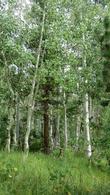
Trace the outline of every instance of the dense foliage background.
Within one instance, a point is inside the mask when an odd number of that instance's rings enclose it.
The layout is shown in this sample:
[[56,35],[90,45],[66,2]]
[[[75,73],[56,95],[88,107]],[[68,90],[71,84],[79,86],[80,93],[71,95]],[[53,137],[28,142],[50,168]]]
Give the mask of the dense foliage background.
[[[12,151],[23,152],[25,156],[29,152],[43,152],[46,154],[50,154],[49,161],[55,157],[64,157],[65,152],[68,151],[66,155],[72,158],[72,154],[81,161],[80,157],[83,158],[84,166],[88,165],[88,160],[95,166],[101,168],[106,172],[109,172],[110,166],[110,2],[106,0],[99,0],[95,1],[91,0],[76,0],[72,1],[68,0],[58,0],[16,1],[7,1],[1,0],[0,3],[0,149],[9,153]],[[62,189],[62,193],[70,195],[70,191]],[[75,185],[75,190],[79,186]],[[43,159],[42,154],[39,158]],[[103,195],[105,191],[105,185],[104,187]],[[91,186],[91,191],[94,191]],[[87,192],[84,188],[84,193]],[[102,193],[98,191],[96,193]]]

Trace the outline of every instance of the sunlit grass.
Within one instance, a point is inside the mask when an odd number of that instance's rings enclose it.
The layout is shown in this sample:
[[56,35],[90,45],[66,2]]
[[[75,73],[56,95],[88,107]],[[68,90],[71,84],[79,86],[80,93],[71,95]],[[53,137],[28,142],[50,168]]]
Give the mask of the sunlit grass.
[[61,195],[82,194],[110,194],[110,177],[107,172],[101,170],[89,164],[88,160],[82,156],[76,157],[72,152],[68,151],[63,157],[58,157],[57,155],[53,155],[47,156],[43,154],[39,153],[31,154],[27,157],[23,154],[17,153],[13,153],[7,154],[3,152],[0,153],[0,195],[52,195],[57,194]]

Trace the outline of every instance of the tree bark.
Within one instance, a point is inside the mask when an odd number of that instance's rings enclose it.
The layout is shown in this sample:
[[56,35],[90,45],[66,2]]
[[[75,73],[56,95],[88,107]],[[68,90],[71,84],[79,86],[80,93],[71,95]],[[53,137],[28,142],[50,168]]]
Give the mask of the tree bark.
[[85,99],[85,128],[86,132],[87,144],[87,156],[90,158],[92,154],[91,140],[90,137],[90,128],[89,113],[89,97],[87,93],[86,92]]
[[58,112],[57,121],[57,126],[56,139],[56,146],[60,146],[60,116]]
[[45,83],[44,90],[44,98],[45,98],[43,102],[44,110],[44,152],[47,154],[49,154],[49,101],[48,103],[49,99],[49,87],[48,82],[46,85]]
[[50,143],[51,147],[51,151],[52,151],[54,147],[53,134],[53,114],[52,109],[51,107],[50,116],[50,139],[51,145]]
[[10,108],[9,111],[9,120],[8,118],[9,122],[9,123],[7,127],[7,134],[6,147],[6,151],[9,152],[10,152],[11,148],[11,130],[13,126],[14,122],[14,118],[13,117],[14,113],[14,109],[12,108]]
[[[92,148],[91,144],[90,131],[90,116],[89,101],[89,96],[87,90],[87,88],[84,96],[84,102],[85,106],[84,104],[85,110],[85,129],[86,133],[87,149],[87,156],[89,159],[92,155]],[[83,67],[86,68],[87,68],[87,64],[86,51],[87,50],[86,45],[85,35],[84,32],[82,36],[84,47],[83,62]],[[86,86],[88,84],[88,80],[86,79],[85,78],[85,82]],[[82,18],[82,12],[81,14],[81,20]]]
[[67,123],[67,114],[66,101],[66,95],[64,91],[64,145],[66,150],[68,143],[68,136]]
[[10,152],[11,139],[11,135],[10,130],[11,132],[11,127],[10,124],[8,128],[7,126],[7,134],[6,147],[6,151],[9,152]]
[[48,110],[49,108],[47,100],[44,104],[44,151],[47,155],[49,152],[49,117]]
[[16,128],[14,126],[13,133],[13,147],[12,145],[13,150],[16,150],[17,148],[17,139],[16,132]]
[[15,109],[14,120],[15,126],[14,124],[13,135],[13,148],[14,150],[17,149],[19,136],[19,96],[17,92],[15,94]]
[[19,95],[20,94],[16,93],[16,131],[17,143],[19,141],[19,137],[20,131],[19,133],[20,121],[20,107],[19,109],[20,105],[19,99]]
[[80,149],[79,148],[79,139],[80,135],[81,121],[81,117],[79,113],[77,116],[76,132],[76,150]]
[[[9,123],[7,129],[7,136],[6,145],[6,149],[9,153],[10,152],[11,146],[11,129],[14,123],[14,118],[13,117],[15,110],[16,109],[10,108],[9,111]],[[7,61],[6,57],[4,52],[3,51],[1,52],[2,54],[5,66],[5,74],[7,81],[7,86],[10,92],[11,96],[11,100],[13,103],[14,99],[14,95],[15,95],[12,87],[10,81],[9,67]]]
[[43,11],[42,25],[41,30],[40,40],[39,43],[38,52],[36,65],[35,69],[35,73],[33,78],[31,92],[29,96],[29,104],[28,109],[27,124],[27,128],[25,136],[24,146],[24,150],[27,154],[29,150],[29,138],[31,130],[32,115],[33,113],[35,101],[34,102],[35,87],[36,89],[36,93],[37,93],[39,86],[39,81],[37,81],[37,89],[36,86],[36,79],[40,80],[38,78],[38,73],[37,75],[38,69],[40,58],[42,47],[43,36],[44,32],[45,16],[45,8]]

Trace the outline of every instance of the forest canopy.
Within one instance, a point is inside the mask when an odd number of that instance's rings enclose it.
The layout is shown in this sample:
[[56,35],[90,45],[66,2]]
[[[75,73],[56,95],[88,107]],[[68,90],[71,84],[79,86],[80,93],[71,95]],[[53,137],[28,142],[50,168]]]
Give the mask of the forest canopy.
[[67,150],[71,150],[76,156],[80,154],[89,161],[98,164],[102,159],[108,168],[110,165],[110,2],[106,0],[76,0],[72,1],[68,0],[30,0],[26,1],[6,0],[1,0],[0,3],[0,149],[6,153],[17,152],[26,154],[34,152],[47,154],[51,156],[55,152],[58,157],[63,155]]

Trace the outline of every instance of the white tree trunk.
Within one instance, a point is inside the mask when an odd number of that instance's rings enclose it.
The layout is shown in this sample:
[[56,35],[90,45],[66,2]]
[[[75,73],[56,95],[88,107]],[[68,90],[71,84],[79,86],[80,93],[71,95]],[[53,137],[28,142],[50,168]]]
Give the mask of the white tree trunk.
[[35,73],[33,78],[31,92],[29,96],[29,104],[28,109],[27,124],[27,128],[25,136],[24,147],[25,152],[28,153],[29,149],[29,138],[31,130],[32,114],[33,114],[34,106],[35,103],[34,98],[36,83],[36,77],[37,79],[37,83],[36,94],[37,92],[39,87],[38,74],[37,75],[38,69],[40,58],[42,46],[43,35],[44,31],[45,15],[45,8],[43,12],[42,25],[40,39],[39,43],[38,52],[37,60],[35,69]]
[[10,130],[11,132],[11,126],[10,126],[8,127],[7,128],[7,134],[6,147],[6,151],[9,152],[10,152],[10,148],[11,140],[11,135]]
[[[7,134],[6,149],[9,153],[10,152],[11,138],[11,129],[14,123],[13,115],[14,115],[15,110],[12,108],[10,108],[9,111],[9,124],[7,128]],[[12,87],[10,81],[9,68],[6,57],[4,52],[2,50],[1,54],[2,54],[5,66],[5,75],[7,79],[7,85],[11,94],[11,99],[14,100],[14,95],[15,95]]]
[[56,145],[59,146],[60,146],[60,116],[58,112],[57,121],[57,133],[56,137],[57,135],[56,140]]
[[16,132],[15,119],[14,121],[13,134],[13,140],[12,147],[14,151],[17,147],[17,137]]
[[[85,100],[85,128],[86,134],[87,148],[87,155],[89,159],[92,155],[91,139],[90,136],[90,120],[89,122],[90,118],[89,120],[90,116],[89,101],[89,96],[87,92],[85,94],[84,100],[85,98],[84,102]],[[86,51],[87,50],[85,36],[84,32],[82,36],[84,47],[83,60],[83,64],[84,68],[87,68],[87,64]],[[86,86],[88,84],[88,80],[86,79],[85,78],[85,82]],[[82,12],[81,14],[81,20],[82,18]]]
[[13,149],[16,149],[17,147],[17,141],[16,128],[14,126],[13,133]]
[[15,103],[16,101],[15,106],[15,122],[14,120],[15,126],[14,124],[15,128],[13,130],[13,149],[16,149],[18,145],[19,133],[19,96],[17,92],[15,94],[16,98],[15,96]]
[[28,109],[28,113],[27,122],[27,130],[25,136],[25,142],[24,145],[25,143],[24,148],[25,152],[28,153],[29,149],[29,138],[31,130],[32,116],[34,105],[34,101],[32,106],[31,103]]
[[67,123],[67,114],[66,101],[66,95],[64,91],[64,144],[65,148],[67,148],[68,142],[68,131],[67,128],[68,130]]
[[13,126],[14,122],[13,113],[14,115],[14,109],[10,108],[9,113],[9,120],[8,118],[9,122],[7,129],[7,134],[6,147],[6,151],[9,152],[10,152],[11,146],[11,130]]
[[16,104],[15,105],[15,118],[14,123],[15,123],[14,127],[15,127],[13,130],[13,149],[16,149],[18,147],[19,139],[19,125],[20,121],[19,112],[20,112],[19,107],[19,95],[16,91],[15,96],[16,94],[15,100]]
[[90,158],[92,154],[91,140],[90,137],[90,129],[89,114],[89,97],[87,93],[86,92],[85,99],[85,128],[86,132],[87,146],[87,156]]
[[79,139],[80,135],[81,121],[81,117],[78,113],[77,120],[76,133],[76,150],[80,149],[79,148]]
[[50,140],[51,144],[50,142],[51,148],[52,151],[54,147],[53,133],[53,127],[52,123],[53,119],[52,115],[53,115],[52,109],[51,107],[50,114]]
[[89,107],[90,119],[94,118],[93,117],[93,102],[91,97],[89,97]]

